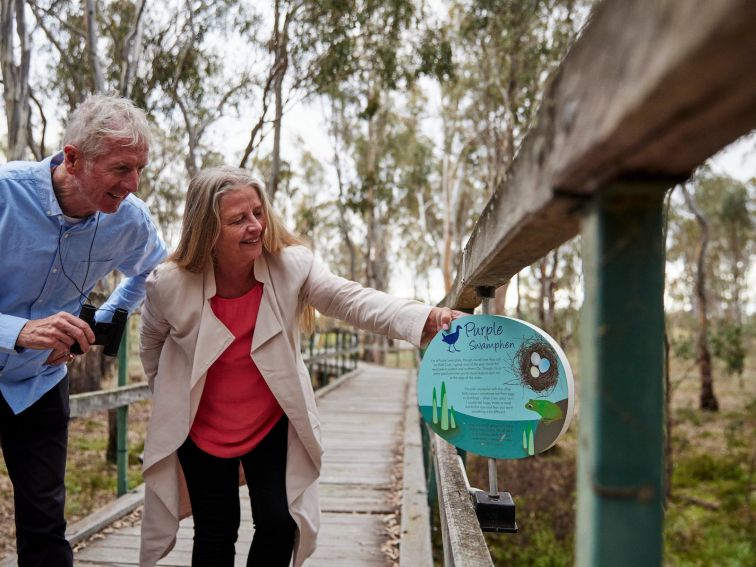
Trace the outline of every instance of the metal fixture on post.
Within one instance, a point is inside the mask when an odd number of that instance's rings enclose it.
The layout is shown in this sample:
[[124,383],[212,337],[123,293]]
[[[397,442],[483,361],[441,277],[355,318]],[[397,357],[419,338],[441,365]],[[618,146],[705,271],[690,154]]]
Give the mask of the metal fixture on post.
[[[488,458],[489,488],[487,493],[479,489],[467,487],[469,491],[482,531],[516,533],[518,530],[516,522],[516,507],[510,492],[499,492],[496,463],[496,459]],[[491,286],[478,286],[475,291],[482,300],[482,312],[486,315],[491,314],[491,304],[495,296],[495,288]]]

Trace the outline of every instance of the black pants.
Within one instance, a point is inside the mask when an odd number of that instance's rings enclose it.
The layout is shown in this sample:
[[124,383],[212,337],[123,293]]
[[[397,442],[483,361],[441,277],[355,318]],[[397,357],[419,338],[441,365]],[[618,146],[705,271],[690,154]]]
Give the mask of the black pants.
[[71,547],[65,537],[66,522],[64,518],[65,488],[64,483],[69,421],[68,378],[64,379],[30,407],[16,416],[0,395],[0,443],[14,491],[16,541],[19,567],[70,567],[73,562]]
[[247,561],[247,566],[268,567],[288,567],[293,551],[296,525],[289,513],[285,483],[288,419],[284,416],[258,446],[248,453],[238,458],[220,458],[210,455],[198,448],[190,438],[178,449],[178,456],[186,479],[194,520],[194,540],[192,558],[192,567],[233,567],[236,542],[240,523],[240,508],[238,479],[239,461],[243,466],[251,501],[255,530]]

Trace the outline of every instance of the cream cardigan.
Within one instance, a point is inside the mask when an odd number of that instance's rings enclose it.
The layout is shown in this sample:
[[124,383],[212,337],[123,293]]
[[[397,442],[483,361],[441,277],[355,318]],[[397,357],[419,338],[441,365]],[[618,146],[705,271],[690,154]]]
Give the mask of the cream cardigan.
[[[274,255],[265,253],[254,263],[255,277],[264,287],[250,354],[289,420],[286,478],[287,495],[290,512],[298,527],[293,566],[298,567],[314,552],[319,524],[318,480],[322,453],[319,418],[310,378],[300,353],[299,315],[308,303],[327,316],[341,319],[362,329],[419,344],[423,327],[431,308],[415,301],[399,299],[333,275],[303,246],[291,246]],[[169,262],[159,266],[147,279],[147,297],[142,311],[140,355],[153,395],[153,406],[146,439],[143,470],[146,487],[140,556],[141,567],[153,566],[174,547],[179,519],[191,513],[183,477],[176,451],[187,437],[198,406],[208,368],[232,342],[234,335],[214,316],[208,300],[216,294],[213,269],[203,274],[190,273]]]

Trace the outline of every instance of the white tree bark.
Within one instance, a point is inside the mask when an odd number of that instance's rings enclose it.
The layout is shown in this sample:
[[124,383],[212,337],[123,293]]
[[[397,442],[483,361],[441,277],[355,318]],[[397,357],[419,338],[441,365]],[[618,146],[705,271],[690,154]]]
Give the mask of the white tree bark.
[[[30,94],[29,81],[29,74],[31,55],[31,43],[26,26],[23,0],[0,0],[0,65],[2,72],[8,136],[7,159],[12,160],[23,159],[28,141],[30,108],[29,99]],[[20,57],[16,62],[16,52]]]
[[97,41],[96,0],[86,0],[86,16],[87,30],[86,28],[87,39],[88,55],[93,77],[95,91],[102,94],[105,90],[105,82],[101,64],[98,56]]

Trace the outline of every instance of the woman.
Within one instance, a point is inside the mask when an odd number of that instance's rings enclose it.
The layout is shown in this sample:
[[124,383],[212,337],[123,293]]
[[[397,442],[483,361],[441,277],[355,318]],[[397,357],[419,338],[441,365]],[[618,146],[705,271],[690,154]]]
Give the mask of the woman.
[[288,567],[293,551],[295,567],[313,553],[319,524],[318,481],[322,451],[318,414],[309,376],[299,349],[300,327],[312,324],[313,306],[326,316],[339,318],[368,331],[408,340],[419,346],[462,313],[401,300],[330,274],[282,223],[270,207],[262,184],[243,170],[225,167],[205,170],[190,182],[180,243],[168,262],[158,267],[148,279],[146,301],[142,312],[141,357],[153,394],[153,408],[145,446],[144,475],[146,485],[140,565],[152,566],[173,547],[179,518],[193,513],[195,530],[192,565],[232,566],[239,523],[238,485],[242,472],[250,490],[255,530],[247,565]]

